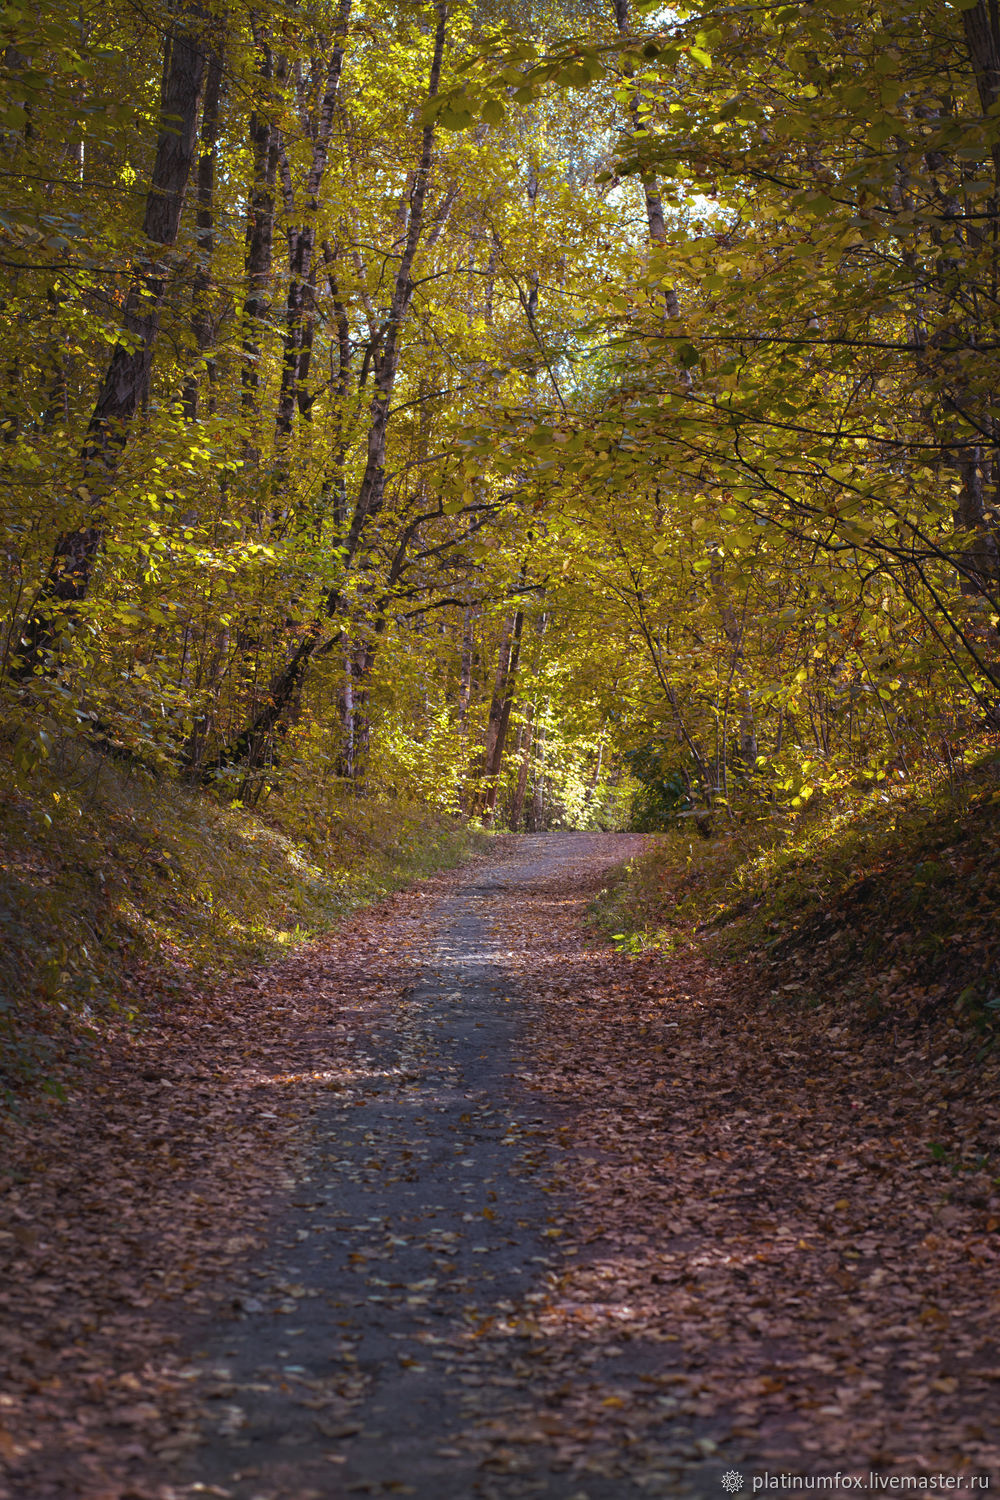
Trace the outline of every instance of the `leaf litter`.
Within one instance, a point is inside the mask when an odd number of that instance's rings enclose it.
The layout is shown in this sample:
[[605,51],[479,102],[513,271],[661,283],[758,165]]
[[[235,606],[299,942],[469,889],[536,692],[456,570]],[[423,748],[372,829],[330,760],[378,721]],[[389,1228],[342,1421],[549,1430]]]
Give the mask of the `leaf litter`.
[[[455,1266],[460,1251],[488,1258],[493,1204],[445,1223],[342,1225],[365,1302],[426,1317],[452,1287],[467,1299],[462,1320],[416,1327],[393,1359],[402,1379],[423,1379],[428,1365],[447,1373],[464,1419],[435,1450],[446,1474],[473,1465],[477,1495],[586,1495],[715,1493],[724,1468],[754,1472],[997,1475],[998,1263],[997,1066],[960,1032],[872,1025],[843,1008],[803,1010],[763,992],[749,965],[713,965],[696,947],[668,958],[624,955],[586,938],[580,920],[610,862],[637,842],[620,836],[574,836],[570,853],[548,877],[518,881],[515,839],[491,856],[505,877],[468,901],[489,924],[527,1018],[515,1080],[532,1109],[497,1121],[516,1170],[545,1193],[544,1253],[526,1257],[523,1293],[498,1298]],[[157,1009],[151,975],[149,1024],[108,1044],[88,1093],[23,1113],[7,1140],[2,1227],[0,1453],[2,1500],[157,1500],[255,1491],[186,1478],[208,1431],[238,1441],[258,1392],[240,1389],[224,1368],[210,1381],[188,1356],[205,1331],[235,1318],[300,1319],[317,1291],[268,1259],[269,1224],[313,1209],[305,1170],[315,1118],[334,1098],[348,1111],[372,1089],[372,1032],[404,1021],[402,1001],[441,932],[437,903],[470,882],[468,866],[355,916],[336,936],[212,995],[174,994]],[[287,1362],[281,1378],[326,1445],[326,1463],[344,1492],[391,1493],[393,1483],[348,1477],[364,1404],[377,1378],[346,1334],[324,1379]],[[448,1063],[416,1043],[394,1070],[402,1091],[433,1076],[449,1087]],[[433,1270],[395,1285],[392,1257],[419,1237]],[[294,1464],[262,1496],[341,1493],[295,1476]],[[374,1179],[386,1171],[387,1143],[369,1140],[361,1168]],[[468,1117],[489,1118],[494,1100],[475,1099]],[[409,1166],[394,1142],[392,1172],[403,1179]]]

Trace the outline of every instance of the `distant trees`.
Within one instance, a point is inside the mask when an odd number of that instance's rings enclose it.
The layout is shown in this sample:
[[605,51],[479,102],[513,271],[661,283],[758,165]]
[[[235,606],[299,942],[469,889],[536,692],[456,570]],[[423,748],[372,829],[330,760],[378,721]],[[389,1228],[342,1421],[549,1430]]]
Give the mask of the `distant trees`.
[[[455,620],[486,622],[517,586],[497,546],[520,547],[518,482],[465,467],[456,436],[475,411],[534,387],[541,326],[550,334],[564,314],[536,291],[540,277],[566,280],[566,254],[589,243],[599,194],[568,201],[554,191],[562,167],[514,128],[444,139],[426,107],[476,42],[475,23],[461,7],[358,10],[345,1],[307,5],[292,31],[282,10],[108,12],[93,22],[54,12],[40,29],[10,20],[3,65],[7,214],[3,221],[2,317],[11,358],[2,378],[4,662],[10,701],[39,724],[53,715],[99,725],[105,741],[257,797],[295,736],[316,743],[305,721],[334,709],[324,748],[325,773],[356,781],[371,772],[371,717],[395,712],[378,671],[386,651],[388,676]],[[477,779],[493,663],[480,655],[443,709],[466,728],[451,747]],[[535,278],[530,318],[520,292]],[[479,652],[498,648],[487,628]],[[419,715],[407,732],[431,732]]]
[[[617,160],[603,174],[611,192],[635,182],[648,243],[599,304],[586,380],[576,382],[574,408],[524,414],[522,440],[550,460],[563,535],[579,539],[550,596],[556,610],[576,589],[574,608],[645,664],[629,732],[642,764],[660,766],[664,789],[680,777],[693,809],[716,803],[735,811],[806,801],[819,789],[911,770],[920,760],[948,764],[958,742],[1000,729],[1000,473],[997,448],[997,250],[1000,32],[994,6],[880,5],[844,0],[823,7],[765,7],[747,13],[701,4],[677,19],[616,4],[600,30],[522,63],[527,95],[597,70],[613,83],[620,110]],[[476,112],[504,81],[518,48],[491,62],[451,107]]]

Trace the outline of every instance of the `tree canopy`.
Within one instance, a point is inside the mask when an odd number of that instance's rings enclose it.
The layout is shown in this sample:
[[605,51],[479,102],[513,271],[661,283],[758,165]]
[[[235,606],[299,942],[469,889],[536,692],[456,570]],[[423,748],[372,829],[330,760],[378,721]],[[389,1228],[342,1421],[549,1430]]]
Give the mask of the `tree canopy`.
[[4,688],[26,765],[70,722],[113,751],[254,801],[277,783],[326,780],[529,827],[622,820],[627,785],[637,819],[802,806],[818,791],[950,763],[999,729],[1000,22],[993,0],[832,0],[752,7],[549,0],[526,13],[513,3],[326,1],[69,6],[57,0],[41,15],[12,3],[1,18],[0,433]]

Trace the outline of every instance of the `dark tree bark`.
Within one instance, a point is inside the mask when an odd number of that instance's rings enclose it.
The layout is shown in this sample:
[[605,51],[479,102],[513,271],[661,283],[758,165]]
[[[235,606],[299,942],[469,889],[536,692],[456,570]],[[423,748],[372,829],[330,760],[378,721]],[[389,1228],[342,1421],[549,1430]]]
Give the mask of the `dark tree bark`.
[[[199,257],[192,288],[191,329],[195,348],[199,356],[205,356],[215,342],[216,328],[212,315],[210,297],[213,286],[212,264],[215,248],[215,198],[222,75],[223,71],[221,48],[210,53],[205,86],[197,177],[196,240]],[[207,629],[203,633],[203,653],[196,670],[194,689],[211,697],[218,684],[228,653],[229,627],[217,626],[215,632],[215,646],[210,652],[207,647]],[[196,712],[181,758],[185,765],[196,765],[201,758],[211,727],[211,714]],[[199,419],[202,369],[190,370],[184,384],[182,400],[186,419],[193,423]],[[215,411],[214,383],[216,372],[215,360],[208,358],[205,369],[209,390],[209,412]]]
[[972,66],[983,111],[986,115],[1000,96],[1000,13],[996,0],[977,0],[973,7],[963,10],[963,23],[967,48]]
[[[244,267],[246,291],[243,307],[241,402],[243,413],[249,417],[255,412],[260,383],[261,335],[268,314],[272,272],[275,193],[280,144],[279,132],[266,107],[254,109],[250,117],[249,130],[253,162],[253,178],[247,217]],[[269,43],[261,39],[261,82],[269,85],[284,78],[284,63],[276,60]],[[255,456],[248,447],[244,454],[244,462],[253,462]]]
[[[104,500],[128,441],[132,422],[147,396],[154,346],[170,269],[169,257],[152,251],[136,265],[126,302],[124,322],[129,338],[115,345],[91,418],[81,456],[82,481],[79,491],[87,507],[87,521],[58,537],[49,571],[22,632],[22,647],[12,675],[22,680],[43,669],[60,632],[86,598],[105,534]],[[167,251],[176,241],[197,143],[198,117],[206,66],[202,12],[190,5],[181,11],[167,41],[156,154],[144,213],[143,232],[151,247]]]
[[284,348],[276,427],[279,441],[291,435],[296,408],[303,417],[308,417],[310,405],[307,388],[315,315],[315,290],[314,269],[319,195],[328,160],[352,0],[341,0],[336,26],[336,36],[328,61],[319,113],[312,133],[313,153],[305,189],[305,217],[299,224],[288,228],[289,274],[285,319]]
[[[979,444],[959,453],[957,466],[962,485],[956,516],[957,525],[976,534],[973,543],[963,553],[963,591],[990,594],[1000,578],[1000,540],[989,513],[984,492],[984,470],[992,466],[995,486],[999,468],[995,432],[988,458]],[[989,115],[1000,99],[1000,8],[996,0],[977,0],[976,4],[962,12],[966,44],[984,116]],[[1000,200],[1000,143],[993,143],[994,174]],[[993,431],[993,418],[986,416],[984,426]],[[992,207],[995,214],[997,198]]]
[[524,617],[523,610],[518,610],[504,633],[487,729],[483,760],[483,773],[485,784],[482,801],[482,815],[485,820],[492,820],[495,814],[499,785],[516,684]]
[[[505,697],[510,663],[512,620],[504,620],[485,735],[481,763],[480,775],[484,778],[489,775],[493,763]],[[485,807],[485,791],[479,799],[483,808]]]
[[[395,280],[383,338],[374,366],[375,393],[371,405],[366,462],[348,540],[348,558],[354,557],[364,530],[381,509],[384,497],[386,443],[391,399],[398,369],[402,330],[414,291],[411,274],[424,223],[424,210],[432,162],[434,127],[429,124],[422,131],[420,156],[410,195],[406,237]],[[447,13],[445,0],[438,0],[434,49],[428,87],[428,100],[437,98],[445,42]]]
[[458,715],[459,723],[464,726],[472,696],[472,677],[474,654],[474,612],[470,605],[463,613],[462,630],[462,648],[460,666],[458,704]]
[[958,528],[972,534],[970,540],[958,553],[960,564],[960,587],[964,593],[990,598],[1000,576],[1000,548],[986,500],[984,472],[989,462],[981,444],[958,450],[954,464],[961,482],[954,518]]

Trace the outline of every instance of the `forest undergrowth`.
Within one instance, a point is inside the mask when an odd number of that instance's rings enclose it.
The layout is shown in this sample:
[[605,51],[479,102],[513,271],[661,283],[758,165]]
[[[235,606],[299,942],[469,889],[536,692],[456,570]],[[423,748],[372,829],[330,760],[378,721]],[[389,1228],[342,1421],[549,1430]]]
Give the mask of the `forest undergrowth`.
[[863,1026],[930,1025],[965,1032],[980,1058],[994,1045],[1000,1020],[1000,953],[995,918],[1000,896],[1000,757],[989,750],[956,780],[939,775],[816,802],[796,820],[763,818],[736,826],[717,825],[713,837],[701,837],[688,819],[652,839],[647,853],[624,869],[590,908],[595,927],[627,951],[704,949],[715,959],[751,960],[764,990],[791,1009],[839,1009]]
[[48,762],[18,776],[9,741],[0,747],[0,1102],[12,1103],[24,1088],[61,1093],[103,1036],[141,1026],[151,998],[182,1006],[207,985],[288,954],[356,909],[440,867],[456,864],[485,838],[442,813],[390,799],[339,794],[337,787],[295,785],[257,809],[186,788],[179,780],[110,759],[76,739],[55,744]]

